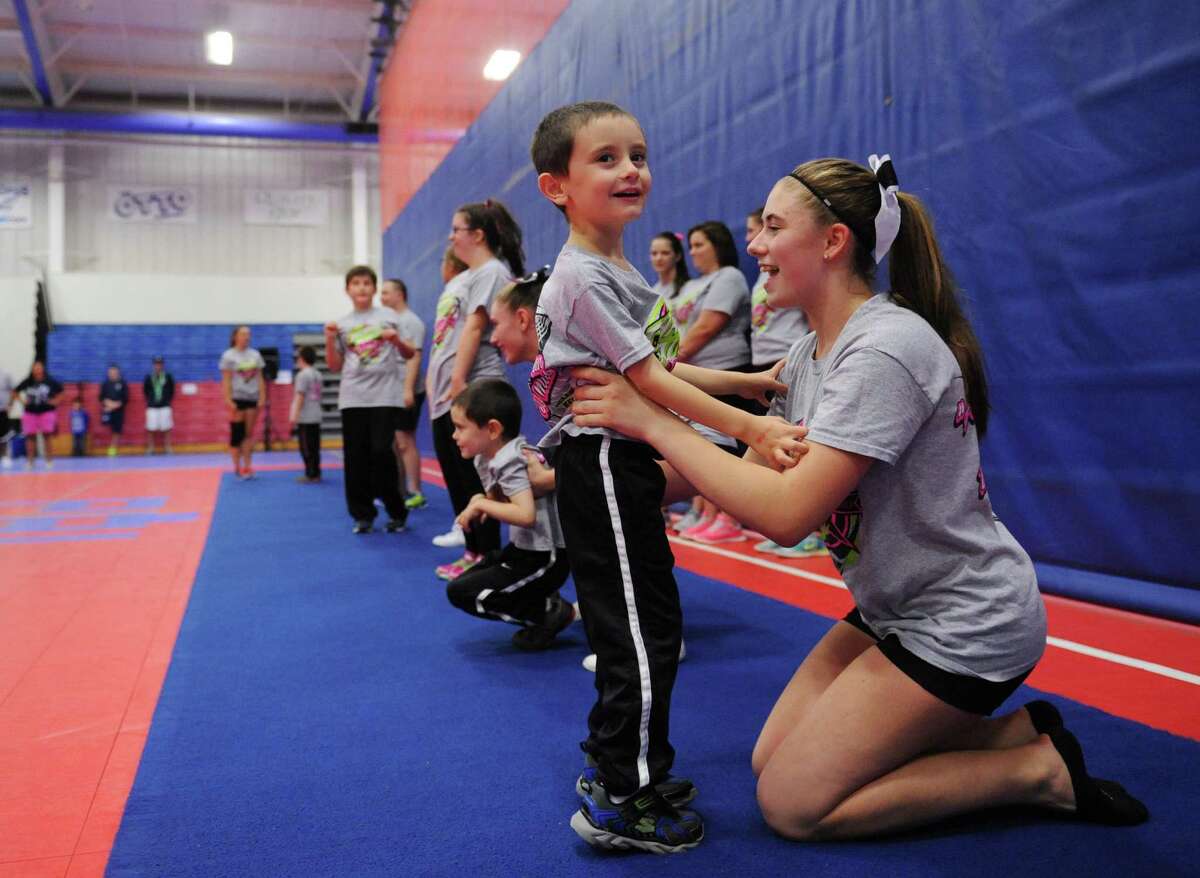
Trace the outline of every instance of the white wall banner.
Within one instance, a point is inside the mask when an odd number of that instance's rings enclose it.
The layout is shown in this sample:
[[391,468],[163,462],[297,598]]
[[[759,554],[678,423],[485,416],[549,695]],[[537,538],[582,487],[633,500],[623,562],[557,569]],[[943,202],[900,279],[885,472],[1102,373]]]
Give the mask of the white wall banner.
[[32,227],[32,181],[27,179],[12,179],[8,180],[0,180],[0,229]]
[[328,191],[324,189],[251,189],[244,192],[244,222],[253,225],[324,226],[329,223],[329,200]]
[[196,223],[198,213],[195,187],[179,186],[114,186],[107,187],[108,219],[120,222],[159,223]]

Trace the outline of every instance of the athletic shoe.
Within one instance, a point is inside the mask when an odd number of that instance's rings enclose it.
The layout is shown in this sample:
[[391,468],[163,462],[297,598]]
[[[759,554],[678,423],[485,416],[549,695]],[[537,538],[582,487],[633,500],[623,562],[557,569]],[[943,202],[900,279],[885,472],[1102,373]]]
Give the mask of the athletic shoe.
[[427,501],[423,494],[419,492],[416,492],[409,495],[405,500],[405,504],[408,509],[413,510],[421,508],[427,505]]
[[436,546],[445,547],[465,546],[465,537],[461,528],[456,523],[449,532],[433,537],[432,543]]
[[452,581],[477,565],[482,561],[482,555],[467,552],[459,560],[439,566],[435,569],[435,575],[442,580]]
[[[596,673],[597,656],[593,653],[588,655],[582,660],[581,664],[584,669],[592,673]],[[678,661],[681,662],[685,660],[687,656],[686,643],[681,638],[681,644],[679,652]]]
[[1074,813],[1078,819],[1111,826],[1131,826],[1145,822],[1150,815],[1146,806],[1127,791],[1117,782],[1093,777],[1088,774],[1081,746],[1073,734],[1064,727],[1060,726],[1047,732],[1051,742],[1065,763],[1073,790],[1076,806]]
[[47,470],[53,469],[54,465],[54,460],[45,460],[44,465]]
[[255,473],[251,468],[245,468],[240,472],[239,478],[244,481],[252,480],[256,478]]
[[513,644],[519,649],[527,651],[539,651],[549,648],[557,635],[575,620],[575,611],[573,605],[557,597],[556,602],[547,614],[543,625],[520,628],[512,637]]
[[370,534],[373,530],[373,525],[372,521],[362,520],[360,521],[356,521],[353,528],[353,533],[357,535]]
[[[673,776],[669,776],[663,781],[653,786],[665,800],[676,808],[682,807],[696,798],[698,794],[698,790],[690,780]],[[576,783],[576,793],[581,797],[585,796],[597,782],[598,766],[592,755],[585,753],[585,766]]]
[[821,537],[817,532],[808,536],[794,547],[785,547],[776,545],[775,549],[771,550],[773,554],[786,558],[804,558],[822,556],[829,554]]
[[704,836],[703,820],[695,811],[675,809],[655,788],[644,788],[620,804],[613,802],[601,784],[597,783],[582,798],[581,808],[571,817],[571,825],[578,835],[594,847],[616,850],[639,850],[661,854],[680,852],[696,846]]
[[0,458],[0,467],[7,469],[12,467],[12,458],[5,456]]
[[406,523],[397,519],[391,519],[384,525],[384,532],[389,534],[400,533],[406,531]]
[[683,534],[683,532],[701,523],[702,516],[700,511],[693,507],[686,513],[677,519],[672,526],[677,533]]
[[303,475],[296,477],[295,481],[298,483],[310,484],[322,482],[320,477],[310,477]]
[[681,536],[687,539],[695,539],[698,534],[708,529],[716,521],[716,517],[699,519],[698,523],[686,529],[678,531]]
[[117,456],[118,452],[116,448],[110,446],[107,451],[107,456],[112,457]]
[[740,526],[735,523],[729,516],[723,514],[717,516],[707,528],[691,536],[695,541],[707,544],[714,544],[740,542],[745,540],[745,536]]
[[774,554],[776,549],[781,548],[773,540],[765,539],[753,545],[754,550],[761,553]]

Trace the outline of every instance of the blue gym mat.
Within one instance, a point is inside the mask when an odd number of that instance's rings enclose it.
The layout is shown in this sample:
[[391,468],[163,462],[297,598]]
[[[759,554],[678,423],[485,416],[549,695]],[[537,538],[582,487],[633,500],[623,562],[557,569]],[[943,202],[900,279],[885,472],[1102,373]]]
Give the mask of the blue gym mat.
[[[651,869],[678,875],[812,875],[831,876],[1194,875],[1200,850],[1195,811],[1200,744],[1053,697],[1084,744],[1093,771],[1118,778],[1148,803],[1153,819],[1139,828],[1114,830],[1016,809],[977,814],[928,831],[868,843],[796,844],[776,838],[760,819],[748,760],[760,725],[800,660],[830,625],[830,620],[679,570],[689,657],[681,666],[673,703],[672,738],[678,753],[676,771],[696,781],[708,836],[697,849],[671,858],[590,850],[569,827],[593,678],[579,666],[586,651],[581,626],[571,626],[554,650],[521,654],[508,643],[513,627],[470,618],[450,606],[432,568],[456,555],[429,543],[451,520],[445,492],[431,488],[431,505],[411,515],[407,534],[352,536],[338,471],[316,486],[295,484],[293,472],[272,472],[246,484],[225,476],[207,545],[108,869],[108,876],[543,876],[644,874]],[[1025,687],[1013,703],[1037,696]]]

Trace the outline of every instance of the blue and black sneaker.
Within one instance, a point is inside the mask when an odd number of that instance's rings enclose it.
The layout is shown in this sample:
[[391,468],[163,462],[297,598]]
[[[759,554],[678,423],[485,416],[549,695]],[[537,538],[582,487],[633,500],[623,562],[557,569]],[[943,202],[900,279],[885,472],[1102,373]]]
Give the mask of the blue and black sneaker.
[[[669,803],[678,809],[692,801],[698,796],[698,790],[690,780],[669,775],[664,781],[654,785],[659,794]],[[585,753],[585,766],[576,783],[576,792],[582,799],[597,781],[598,765],[590,754]]]
[[696,846],[704,837],[703,819],[695,811],[674,808],[654,787],[644,788],[620,804],[612,802],[602,784],[594,782],[583,795],[581,808],[571,818],[571,825],[578,835],[594,847],[617,850],[640,850],[659,854],[678,853]]

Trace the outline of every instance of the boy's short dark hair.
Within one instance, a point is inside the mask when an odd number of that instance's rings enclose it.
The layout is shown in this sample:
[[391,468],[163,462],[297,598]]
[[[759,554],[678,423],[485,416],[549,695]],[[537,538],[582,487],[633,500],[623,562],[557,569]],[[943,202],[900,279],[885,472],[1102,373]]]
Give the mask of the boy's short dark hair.
[[298,350],[297,356],[306,364],[311,366],[311,365],[315,364],[317,357],[315,348],[306,344]]
[[538,174],[547,173],[563,176],[567,174],[569,161],[577,132],[585,125],[595,119],[610,116],[626,116],[637,121],[633,115],[616,104],[598,101],[590,101],[572,104],[553,110],[542,119],[535,132],[530,149],[532,161]]
[[495,418],[501,425],[503,438],[510,441],[520,433],[522,413],[521,403],[516,391],[511,385],[501,379],[479,379],[470,383],[454,400],[452,405],[460,408],[468,419],[477,425],[483,426]]
[[542,289],[550,273],[550,266],[544,266],[537,271],[530,275],[516,280],[510,285],[503,288],[497,295],[495,300],[514,312],[523,307],[531,313],[535,314]]
[[408,292],[406,284],[400,278],[387,278],[384,283],[390,283],[396,286],[396,288],[401,292],[406,302],[408,298]]
[[348,270],[345,276],[345,287],[348,289],[350,283],[353,278],[362,276],[369,277],[373,286],[378,287],[378,278],[376,273],[371,267],[364,265],[357,265]]

